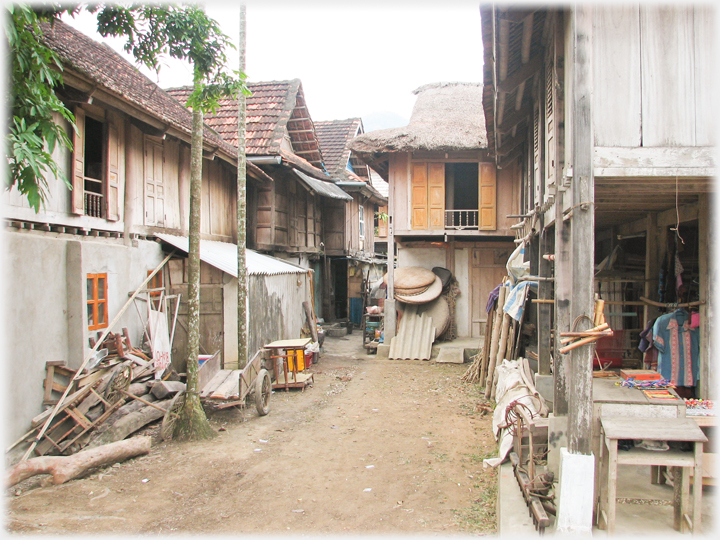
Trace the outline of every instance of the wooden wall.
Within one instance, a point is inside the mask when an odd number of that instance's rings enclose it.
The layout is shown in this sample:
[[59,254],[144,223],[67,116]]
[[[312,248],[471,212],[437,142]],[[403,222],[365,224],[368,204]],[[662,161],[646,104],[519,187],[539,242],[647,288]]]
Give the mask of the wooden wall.
[[706,120],[713,110],[712,90],[715,19],[710,6],[683,4],[674,5],[616,4],[594,7],[594,26],[593,73],[594,83],[593,117],[596,146],[635,147],[707,146],[714,144],[713,123]]

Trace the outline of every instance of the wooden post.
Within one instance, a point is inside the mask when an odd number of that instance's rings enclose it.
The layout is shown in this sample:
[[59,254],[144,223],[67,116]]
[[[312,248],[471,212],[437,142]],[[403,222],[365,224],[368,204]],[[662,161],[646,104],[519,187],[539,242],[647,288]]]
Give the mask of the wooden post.
[[[537,303],[537,310],[538,361],[538,373],[541,375],[550,375],[551,371],[551,356],[550,351],[551,341],[552,307],[546,303]],[[552,270],[550,262],[543,258],[543,254],[552,252],[551,239],[548,230],[542,226],[540,236],[538,256],[539,277],[552,277]],[[540,280],[538,287],[538,298],[543,300],[552,298],[553,282]],[[543,223],[545,219],[543,216]]]
[[[659,280],[660,260],[660,252],[658,248],[658,233],[657,213],[653,212],[647,215],[646,247],[645,260],[645,273],[644,296],[651,299],[657,299],[657,292]],[[650,321],[658,316],[659,310],[653,306],[645,304],[643,311],[643,320],[642,327],[645,328]]]
[[553,412],[555,416],[568,416],[568,371],[569,367],[566,357],[559,353],[560,341],[557,337],[560,333],[569,331],[571,322],[570,311],[570,303],[572,294],[570,241],[571,227],[569,221],[563,221],[563,210],[565,203],[565,190],[558,190],[555,203],[555,311],[555,323],[554,328],[556,338],[554,344],[554,387]]
[[[578,4],[573,10],[573,36],[574,44],[572,114],[572,157],[573,169],[572,192],[572,228],[571,241],[572,263],[572,287],[571,316],[573,321],[580,317],[592,317],[594,310],[594,204],[592,94],[592,7]],[[568,449],[571,454],[591,455],[592,427],[592,375],[594,344],[589,344],[572,350],[569,356],[570,364],[568,387]],[[585,320],[576,330],[583,330],[592,326],[592,321]]]
[[388,185],[388,239],[387,272],[388,276],[387,283],[387,298],[385,302],[384,313],[384,344],[389,345],[392,338],[395,337],[397,329],[397,321],[394,294],[394,273],[395,251],[394,224],[394,190],[395,184],[393,176],[394,169],[398,164],[391,158],[390,165],[390,173]]
[[699,252],[699,280],[700,284],[699,299],[706,302],[699,307],[700,321],[700,380],[699,397],[705,399],[717,399],[715,372],[711,367],[716,365],[715,332],[712,331],[714,311],[714,281],[717,277],[716,268],[713,263],[715,254],[713,249],[716,236],[713,227],[713,222],[710,215],[711,195],[705,194],[700,196],[698,222]]

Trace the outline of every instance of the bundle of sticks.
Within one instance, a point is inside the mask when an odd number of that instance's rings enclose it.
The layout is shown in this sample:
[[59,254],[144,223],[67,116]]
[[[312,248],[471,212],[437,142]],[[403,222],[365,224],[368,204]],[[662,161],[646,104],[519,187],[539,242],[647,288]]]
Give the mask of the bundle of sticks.
[[563,346],[558,350],[562,354],[566,354],[570,351],[583,345],[594,342],[601,338],[612,336],[613,332],[605,321],[604,312],[604,300],[596,299],[595,303],[594,318],[594,327],[584,331],[560,333],[560,344]]

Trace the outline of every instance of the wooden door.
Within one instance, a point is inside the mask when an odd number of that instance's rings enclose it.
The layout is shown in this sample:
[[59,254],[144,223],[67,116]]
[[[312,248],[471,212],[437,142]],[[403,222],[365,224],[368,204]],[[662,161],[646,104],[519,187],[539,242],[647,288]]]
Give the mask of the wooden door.
[[144,173],[145,179],[144,183],[145,197],[145,226],[156,226],[160,227],[164,226],[164,196],[163,159],[163,146],[147,138],[145,141],[145,169]]
[[106,173],[107,185],[106,210],[106,216],[109,221],[118,221],[120,218],[120,197],[119,182],[120,160],[120,140],[117,126],[113,122],[108,122],[107,127],[108,131],[107,138],[107,169]]
[[471,276],[471,320],[470,331],[471,337],[480,337],[484,335],[487,316],[486,307],[489,295],[496,286],[500,284],[503,278],[507,274],[506,263],[514,248],[513,244],[508,244],[507,247],[484,247],[472,249],[470,278]]
[[428,188],[427,163],[413,163],[411,173],[411,229],[427,229],[428,223],[428,204]]
[[445,206],[445,163],[428,163],[428,188],[429,218],[429,228],[433,230],[441,229],[445,228],[444,218]]
[[479,196],[478,206],[479,214],[479,230],[497,230],[497,225],[496,206],[497,193],[496,172],[495,165],[491,163],[479,163],[479,188],[478,192]]

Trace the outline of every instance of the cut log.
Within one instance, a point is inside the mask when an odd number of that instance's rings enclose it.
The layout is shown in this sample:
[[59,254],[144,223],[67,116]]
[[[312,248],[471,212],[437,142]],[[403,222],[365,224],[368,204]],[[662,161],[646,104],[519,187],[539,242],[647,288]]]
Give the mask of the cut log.
[[158,399],[164,399],[186,389],[186,384],[178,381],[164,381],[160,380],[152,384],[151,393]]
[[167,409],[171,401],[171,399],[156,402],[153,406],[145,405],[133,412],[124,416],[116,421],[113,425],[92,439],[87,446],[87,448],[94,448],[114,442],[122,440],[151,422],[164,416],[163,410]]
[[93,468],[123,461],[133,457],[150,453],[151,437],[145,436],[116,442],[89,450],[85,450],[71,456],[45,456],[33,458],[20,462],[10,469],[7,480],[7,487],[11,487],[28,478],[40,474],[52,474],[52,484],[57,485],[73,479]]
[[145,383],[132,383],[128,388],[127,392],[135,396],[142,396],[148,392],[148,385]]

